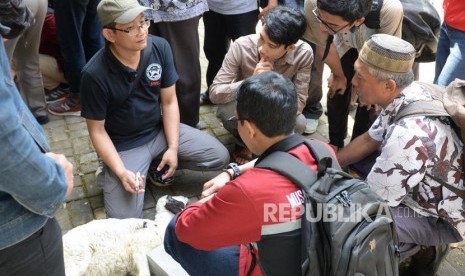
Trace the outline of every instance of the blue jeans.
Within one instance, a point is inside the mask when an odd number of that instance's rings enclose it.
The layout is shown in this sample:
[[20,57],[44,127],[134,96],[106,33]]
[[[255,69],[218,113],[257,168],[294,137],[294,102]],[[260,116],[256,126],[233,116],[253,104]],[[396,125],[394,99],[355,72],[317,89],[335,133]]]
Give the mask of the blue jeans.
[[63,57],[65,78],[69,81],[70,91],[76,95],[79,95],[80,89],[80,78],[81,70],[87,62],[98,50],[104,46],[104,42],[102,34],[102,27],[97,14],[96,8],[100,0],[61,0],[55,2],[55,14],[57,38]]
[[449,84],[456,78],[465,79],[464,52],[465,54],[465,32],[450,27],[443,23],[440,32],[436,57],[435,79],[433,83],[445,86]]
[[232,246],[210,251],[197,250],[189,245],[179,241],[176,236],[175,229],[176,216],[171,221],[167,227],[164,240],[164,246],[167,253],[173,257],[184,269],[188,274],[193,276],[197,275],[202,276],[216,275],[229,276],[227,275],[237,276],[239,272],[239,258],[240,246]]

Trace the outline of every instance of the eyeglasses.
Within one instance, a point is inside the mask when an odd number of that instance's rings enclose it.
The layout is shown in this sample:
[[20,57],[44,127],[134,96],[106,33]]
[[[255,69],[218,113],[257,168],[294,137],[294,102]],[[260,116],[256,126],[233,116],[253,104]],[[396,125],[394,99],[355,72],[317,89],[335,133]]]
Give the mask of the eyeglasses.
[[231,116],[230,119],[229,117],[227,121],[239,121],[250,120],[245,118],[240,118],[236,115]]
[[146,19],[143,23],[137,26],[135,26],[129,27],[125,29],[120,29],[113,27],[107,27],[105,28],[110,29],[123,32],[128,34],[130,36],[136,36],[139,32],[139,30],[146,31],[150,26],[150,20]]
[[324,25],[332,34],[335,34],[339,32],[345,28],[351,25],[353,23],[348,23],[345,25],[341,27],[337,30],[333,29],[328,23],[321,19],[320,15],[319,14],[319,10],[318,8],[314,8],[312,11],[314,15],[319,22],[320,23]]

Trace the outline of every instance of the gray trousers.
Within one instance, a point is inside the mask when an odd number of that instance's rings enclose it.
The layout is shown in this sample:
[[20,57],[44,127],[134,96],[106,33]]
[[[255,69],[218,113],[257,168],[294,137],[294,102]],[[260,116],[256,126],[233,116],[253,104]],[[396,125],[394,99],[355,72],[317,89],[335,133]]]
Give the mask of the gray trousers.
[[25,0],[26,4],[34,15],[35,21],[22,35],[14,39],[5,42],[5,46],[8,57],[13,63],[18,77],[19,89],[25,102],[35,117],[47,115],[46,110],[46,106],[43,83],[39,63],[39,49],[41,33],[47,10],[48,4],[48,0]]
[[[225,147],[214,137],[197,129],[181,124],[180,127],[180,136],[178,158],[178,169],[187,169],[199,171],[220,170],[224,168],[228,163],[230,159],[229,153]],[[135,195],[126,191],[117,176],[105,165],[102,172],[97,176],[97,184],[104,189],[104,204],[108,218],[141,218],[143,209],[144,198],[144,194]],[[127,170],[133,171],[134,173],[139,172],[143,175],[146,176],[152,160],[161,159],[162,155],[167,150],[167,144],[163,130],[152,140],[146,144],[130,150],[118,152]]]
[[446,221],[440,218],[423,216],[417,213],[412,209],[403,205],[399,205],[399,206],[391,208],[398,235],[399,240],[400,260],[401,262],[417,253],[421,248],[421,246],[434,246],[442,244],[447,244],[457,242],[462,240],[460,234]]
[[[240,139],[237,128],[237,120],[230,120],[235,116],[235,112],[237,103],[235,100],[225,104],[219,104],[217,110],[217,116],[223,124],[224,128],[230,132],[234,137],[237,141],[237,143],[242,145],[242,141]],[[306,120],[305,115],[301,114],[296,117],[296,125],[293,131],[298,134],[302,134],[305,129],[306,125]]]

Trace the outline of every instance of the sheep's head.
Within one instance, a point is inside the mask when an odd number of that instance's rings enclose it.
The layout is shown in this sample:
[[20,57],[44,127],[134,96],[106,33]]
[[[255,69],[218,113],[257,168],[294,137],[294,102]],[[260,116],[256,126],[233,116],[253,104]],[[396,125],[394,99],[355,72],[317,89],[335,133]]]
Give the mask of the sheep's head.
[[160,198],[159,199],[156,206],[156,210],[157,216],[159,213],[170,212],[173,214],[175,214],[179,212],[186,207],[187,201],[188,203],[188,198],[183,196],[173,196],[167,195]]

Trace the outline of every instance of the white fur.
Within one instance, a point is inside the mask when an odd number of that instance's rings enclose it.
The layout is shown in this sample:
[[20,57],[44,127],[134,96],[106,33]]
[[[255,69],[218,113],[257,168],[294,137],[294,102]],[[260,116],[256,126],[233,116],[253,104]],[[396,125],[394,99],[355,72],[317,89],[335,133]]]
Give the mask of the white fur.
[[[145,219],[109,219],[95,220],[83,225],[76,227],[63,236],[64,254],[66,273],[67,276],[79,276],[83,275],[94,276],[104,276],[109,275],[114,276],[123,275],[121,276],[131,275],[148,276],[150,275],[147,257],[147,253],[158,246],[162,243],[166,227],[174,215],[165,208],[167,196],[163,196],[158,201],[156,207],[156,215],[154,221]],[[172,197],[186,203],[188,199],[182,196]],[[146,227],[142,227],[145,221]]]

